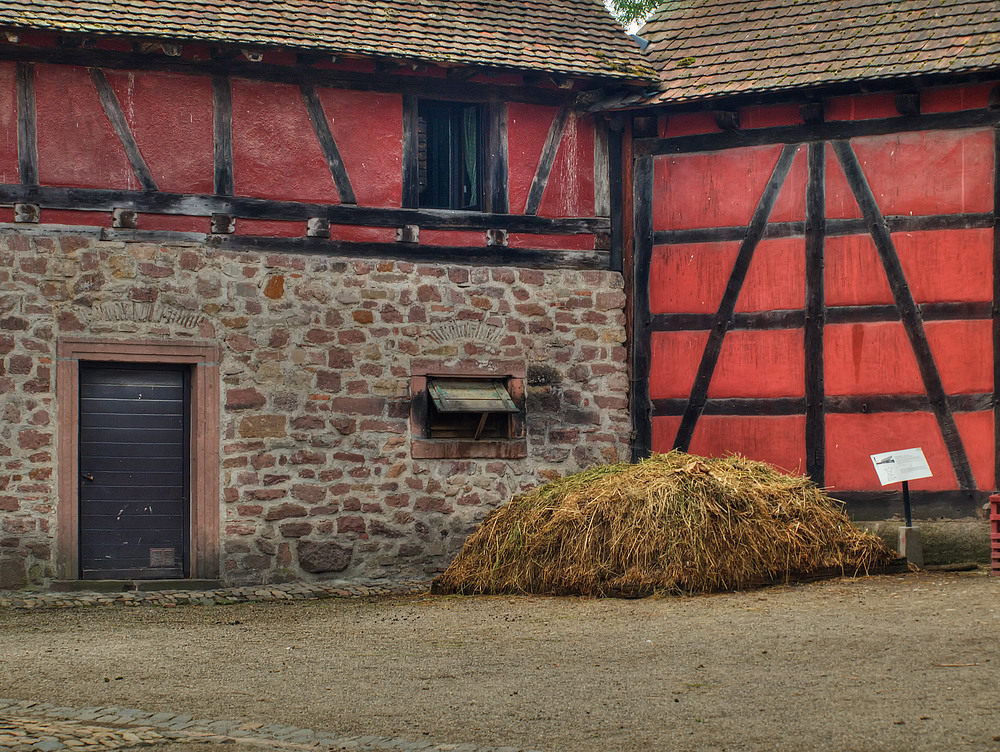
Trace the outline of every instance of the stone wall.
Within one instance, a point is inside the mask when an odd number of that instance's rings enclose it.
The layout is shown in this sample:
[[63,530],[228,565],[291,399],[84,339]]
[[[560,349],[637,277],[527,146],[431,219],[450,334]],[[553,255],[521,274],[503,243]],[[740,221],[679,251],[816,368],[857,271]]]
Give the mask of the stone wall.
[[[542,480],[627,456],[629,443],[623,282],[616,272],[552,271],[224,252],[196,245],[105,242],[88,233],[61,234],[39,227],[31,232],[6,229],[0,237],[0,589],[61,576],[56,567],[57,505],[76,500],[57,500],[56,344],[60,337],[219,341],[221,348],[221,578],[232,584],[323,578],[428,577],[445,567],[484,515],[515,493]],[[432,359],[445,363],[521,363],[526,375],[526,458],[412,459],[409,416],[411,363]]]

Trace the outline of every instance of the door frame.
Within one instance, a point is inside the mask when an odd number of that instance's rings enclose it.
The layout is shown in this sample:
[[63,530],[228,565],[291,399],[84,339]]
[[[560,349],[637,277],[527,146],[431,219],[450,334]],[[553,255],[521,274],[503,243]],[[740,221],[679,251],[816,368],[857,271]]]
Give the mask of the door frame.
[[79,365],[81,361],[91,361],[188,365],[191,369],[190,394],[191,427],[189,440],[190,482],[190,577],[197,579],[214,579],[219,573],[220,498],[219,493],[220,382],[220,351],[218,343],[205,341],[173,342],[87,338],[61,338],[57,344],[56,390],[58,441],[57,573],[62,579],[79,579]]

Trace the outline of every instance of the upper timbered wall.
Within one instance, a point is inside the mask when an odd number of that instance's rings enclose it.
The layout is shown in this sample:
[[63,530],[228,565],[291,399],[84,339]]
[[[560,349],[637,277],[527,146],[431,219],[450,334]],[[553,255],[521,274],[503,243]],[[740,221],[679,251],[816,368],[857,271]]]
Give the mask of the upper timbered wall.
[[[18,143],[18,70],[30,77],[34,106],[37,182],[40,186],[135,192],[148,188],[135,161],[143,162],[155,192],[199,197],[225,195],[329,206],[349,204],[364,208],[394,210],[403,207],[403,91],[346,89],[270,80],[149,70],[103,68],[50,62],[0,62],[0,185],[34,185],[35,179],[18,166],[26,164],[24,135]],[[511,215],[532,215],[509,228],[495,221],[497,229],[509,229],[509,247],[594,251],[596,234],[607,234],[609,221],[595,218],[595,125],[593,119],[553,106],[510,101],[506,119],[507,187]],[[12,221],[14,202],[41,204],[41,222],[111,227],[111,207],[96,194],[88,194],[86,205],[73,206],[63,198],[51,205],[10,189],[0,200],[0,221]],[[183,210],[152,197],[139,204],[138,230],[211,233],[210,215],[221,212],[219,202],[187,203]],[[378,215],[375,221],[348,213],[331,221],[330,237],[335,241],[394,244],[397,228],[417,221],[408,216]],[[280,207],[267,212],[233,210],[236,236],[305,238],[307,215],[282,221]],[[466,218],[421,222],[420,244],[427,246],[486,246],[482,223]],[[509,90],[512,101],[519,99],[520,80],[497,74],[484,91],[483,103]],[[327,128],[343,169],[340,185],[329,153],[321,144],[322,130]],[[125,134],[115,132],[111,106],[123,115]],[[310,113],[308,88],[315,92],[320,111]],[[589,223],[559,223],[560,218],[591,218]],[[128,154],[130,138],[139,156]],[[126,197],[125,210],[138,200]],[[220,186],[220,169],[229,171]],[[101,77],[108,91],[101,98]],[[345,182],[355,195],[343,194]],[[364,62],[346,61],[348,69]],[[231,146],[219,142],[231,136]]]
[[[935,476],[911,485],[923,490],[990,490],[996,486],[994,430],[994,125],[958,127],[942,119],[917,128],[837,139],[837,121],[855,125],[902,117],[892,96],[869,95],[828,100],[822,126],[831,138],[789,137],[746,147],[713,148],[707,135],[704,149],[672,146],[704,133],[727,139],[710,114],[679,115],[660,122],[660,140],[639,145],[652,155],[651,244],[649,248],[649,395],[652,405],[650,448],[662,452],[675,445],[708,455],[738,452],[812,475],[838,491],[873,491],[880,488],[868,454],[922,445]],[[990,86],[923,91],[919,117],[987,111]],[[798,106],[753,107],[740,112],[740,130],[798,128],[808,134]],[[849,180],[844,171],[855,155],[863,180]],[[881,236],[868,222],[885,220],[892,231]],[[874,201],[867,209],[858,186],[866,182]],[[756,220],[763,221],[761,237],[753,238]],[[892,285],[894,257],[902,271]],[[766,191],[777,191],[764,208]]]

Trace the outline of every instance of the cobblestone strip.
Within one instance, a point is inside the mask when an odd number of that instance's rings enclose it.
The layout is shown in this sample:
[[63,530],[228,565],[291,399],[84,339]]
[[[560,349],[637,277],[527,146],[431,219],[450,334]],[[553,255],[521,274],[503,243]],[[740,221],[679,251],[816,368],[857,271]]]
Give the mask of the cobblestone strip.
[[0,752],[107,752],[174,743],[238,744],[291,752],[310,750],[327,750],[344,752],[527,752],[514,747],[484,747],[471,744],[435,744],[429,741],[412,742],[404,739],[369,736],[339,737],[323,732],[275,724],[195,719],[189,716],[107,707],[70,708],[46,703],[0,699]]
[[388,583],[295,583],[284,585],[250,586],[199,591],[193,590],[174,590],[107,592],[50,592],[0,591],[0,608],[26,609],[88,607],[107,605],[174,607],[180,605],[222,605],[247,602],[306,600],[418,594],[428,592],[429,583],[425,581],[405,581]]

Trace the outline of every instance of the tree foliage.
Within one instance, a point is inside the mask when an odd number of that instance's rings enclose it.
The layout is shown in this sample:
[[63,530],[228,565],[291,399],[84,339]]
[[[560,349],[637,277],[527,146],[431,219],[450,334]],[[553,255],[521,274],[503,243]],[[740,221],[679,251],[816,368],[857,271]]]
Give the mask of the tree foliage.
[[619,22],[625,27],[635,23],[641,23],[659,4],[660,0],[606,0],[606,5]]

